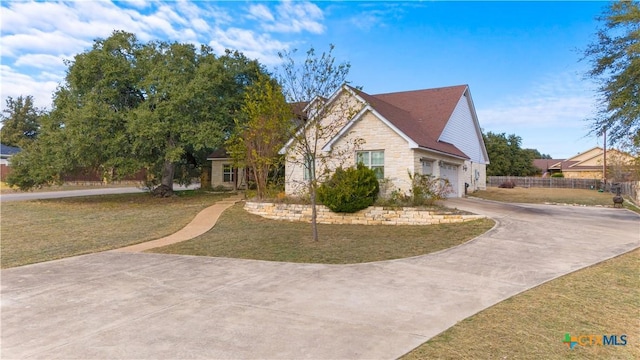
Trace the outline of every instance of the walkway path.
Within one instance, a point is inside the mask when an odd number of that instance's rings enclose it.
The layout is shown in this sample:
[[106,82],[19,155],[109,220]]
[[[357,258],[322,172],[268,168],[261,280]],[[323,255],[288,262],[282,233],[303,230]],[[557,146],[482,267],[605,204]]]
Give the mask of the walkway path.
[[[546,205],[504,204],[468,199],[450,201],[459,208],[489,215],[498,222],[496,228],[468,243],[440,252],[406,259],[351,265],[302,264],[144,253],[106,252],[2,270],[1,297],[2,357],[26,359],[392,359],[398,357],[460,321],[511,296],[563,275],[640,247],[640,216],[624,209],[570,207]],[[577,317],[573,326],[578,329],[581,321]],[[567,328],[558,328],[558,335],[566,332]]]
[[237,194],[217,202],[213,205],[206,208],[197,214],[193,220],[183,228],[177,232],[168,236],[158,239],[114,250],[116,252],[142,252],[151,249],[168,245],[192,239],[209,231],[216,223],[222,212],[244,198],[243,194]]

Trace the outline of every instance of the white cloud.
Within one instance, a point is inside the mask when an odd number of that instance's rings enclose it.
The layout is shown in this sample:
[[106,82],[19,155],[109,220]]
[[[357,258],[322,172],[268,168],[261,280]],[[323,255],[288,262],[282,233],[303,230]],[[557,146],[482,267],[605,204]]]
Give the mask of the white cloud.
[[[276,16],[271,15],[271,19],[263,17],[264,22],[262,28],[269,32],[292,33],[311,32],[309,33],[320,34],[324,32],[324,26],[322,23],[324,16],[322,10],[316,5],[309,2],[302,2],[284,1],[276,7]],[[259,10],[252,9],[251,15],[255,17]]]
[[213,36],[214,39],[209,44],[216,52],[223,53],[225,49],[232,49],[241,51],[247,57],[253,59],[259,59],[262,63],[271,65],[280,62],[276,52],[289,48],[288,44],[274,39],[266,34],[258,34],[249,30],[237,28],[231,28],[226,30],[216,29]]
[[25,96],[30,95],[34,97],[34,102],[36,107],[50,109],[52,96],[58,85],[58,81],[52,80],[48,74],[42,74],[43,78],[49,78],[48,80],[38,79],[28,75],[14,71],[11,67],[4,65],[0,65],[0,77],[2,80],[2,85],[0,89],[0,95],[3,101],[2,106],[3,110],[5,105],[4,101],[8,96],[15,98],[22,95]]
[[135,7],[139,9],[145,9],[149,4],[147,1],[143,0],[125,0],[124,2],[129,5],[133,7]]
[[18,57],[14,64],[14,66],[20,67],[27,66],[42,69],[59,69],[64,70],[65,67],[64,62],[65,59],[70,59],[70,56],[57,56],[45,54],[28,54]]
[[75,52],[87,47],[91,44],[88,40],[74,38],[60,31],[46,32],[34,29],[27,33],[23,33],[1,36],[0,43],[3,49],[3,57],[16,57],[26,52],[35,53],[54,54],[58,54],[62,51],[67,53],[70,52]]
[[303,32],[320,33],[324,31],[322,10],[312,3],[286,1],[274,6],[271,11],[268,4],[253,4],[248,7],[231,3],[195,2],[184,0],[162,2],[135,0],[123,2],[99,0],[93,1],[26,1],[2,2],[0,14],[0,37],[2,72],[2,96],[33,95],[40,104],[48,107],[51,95],[58,83],[63,81],[65,67],[62,61],[89,49],[97,38],[108,38],[116,29],[134,33],[142,43],[155,40],[186,42],[196,45],[209,44],[217,53],[223,53],[226,48],[242,51],[249,58],[256,59],[269,66],[280,62],[277,52],[290,48],[292,39],[285,41],[278,38],[278,34]]
[[251,5],[249,8],[249,17],[255,19],[267,21],[274,21],[275,19],[268,7],[263,4],[259,4],[255,5]]

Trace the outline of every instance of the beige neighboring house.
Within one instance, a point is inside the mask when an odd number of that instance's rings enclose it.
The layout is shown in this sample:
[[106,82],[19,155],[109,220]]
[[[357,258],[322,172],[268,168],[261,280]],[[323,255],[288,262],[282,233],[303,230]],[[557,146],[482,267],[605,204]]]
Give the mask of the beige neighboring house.
[[[330,158],[335,155],[335,160],[324,164],[316,163],[316,173],[325,174],[324,166],[329,173],[339,165],[352,167],[358,161],[375,170],[379,178],[388,180],[387,191],[397,189],[408,195],[411,187],[410,173],[427,174],[435,177],[448,179],[451,185],[451,197],[464,196],[466,182],[469,191],[486,188],[486,166],[489,160],[468,85],[372,95],[345,85],[328,99],[317,98],[306,107],[307,126],[299,131],[313,131],[312,121],[319,121],[334,131],[319,140],[319,146]],[[300,195],[306,191],[309,164],[302,160],[295,139],[291,139],[280,152],[286,154],[285,175],[285,191],[287,195]],[[319,111],[314,106],[319,100],[326,111]],[[349,111],[343,111],[347,103]],[[323,115],[320,119],[314,113]]]
[[238,168],[233,166],[233,160],[225,149],[219,149],[208,155],[207,160],[211,161],[211,185],[215,188],[221,186],[227,189],[247,189],[247,173],[245,168]]
[[[604,149],[600,147],[595,147],[584,152],[578,154],[568,159],[534,159],[534,166],[538,167],[542,172],[551,174],[562,172],[565,178],[596,179],[603,179],[604,153]],[[608,177],[612,177],[611,171],[616,172],[619,167],[626,167],[632,165],[636,159],[628,154],[615,149],[607,149],[606,155],[607,159]]]

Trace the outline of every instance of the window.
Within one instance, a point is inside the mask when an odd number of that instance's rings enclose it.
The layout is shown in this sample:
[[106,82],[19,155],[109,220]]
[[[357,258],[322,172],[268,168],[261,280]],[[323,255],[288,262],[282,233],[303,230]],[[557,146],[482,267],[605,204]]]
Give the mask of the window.
[[422,162],[422,174],[425,175],[431,175],[433,174],[432,167],[433,162],[432,161],[424,160]]
[[234,172],[232,165],[228,164],[223,164],[223,182],[233,182]]
[[315,170],[313,162],[313,156],[309,154],[306,154],[305,157],[304,169],[303,178],[304,181],[308,181],[312,179],[312,175]]
[[357,158],[357,162],[363,164],[374,171],[378,179],[384,179],[384,151],[360,151],[356,153]]

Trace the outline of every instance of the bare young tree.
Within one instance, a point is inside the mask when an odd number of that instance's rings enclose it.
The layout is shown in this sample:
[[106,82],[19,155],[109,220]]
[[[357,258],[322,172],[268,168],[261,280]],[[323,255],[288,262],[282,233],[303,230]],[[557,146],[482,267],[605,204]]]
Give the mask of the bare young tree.
[[359,139],[350,138],[349,134],[344,134],[340,146],[328,143],[344,129],[346,125],[363,106],[348,92],[351,92],[346,80],[350,67],[349,63],[336,63],[332,53],[335,46],[331,45],[328,52],[324,52],[318,56],[313,48],[307,51],[306,58],[301,65],[295,61],[295,51],[280,53],[283,64],[279,76],[288,103],[306,104],[303,118],[299,127],[286,146],[287,154],[287,165],[299,166],[304,172],[302,186],[308,192],[312,209],[311,220],[313,240],[318,240],[317,217],[317,191],[320,185],[334,169],[348,161],[349,155],[363,142]]

